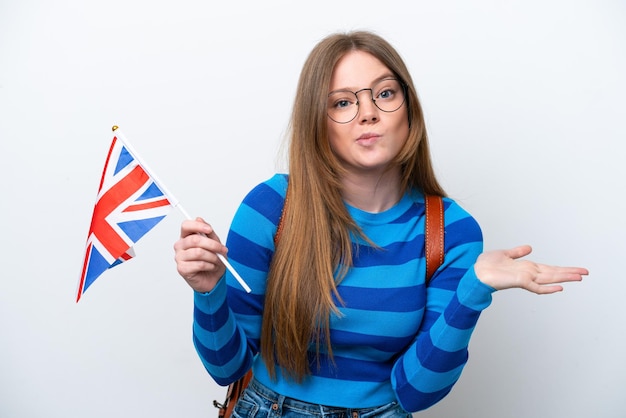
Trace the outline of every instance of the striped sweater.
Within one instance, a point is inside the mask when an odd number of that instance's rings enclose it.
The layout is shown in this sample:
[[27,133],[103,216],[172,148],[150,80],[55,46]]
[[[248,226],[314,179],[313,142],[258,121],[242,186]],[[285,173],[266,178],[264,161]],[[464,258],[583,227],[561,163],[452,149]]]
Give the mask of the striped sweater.
[[419,192],[408,193],[392,208],[381,213],[368,213],[347,205],[350,214],[368,237],[381,248],[376,249],[361,244],[354,258],[353,266],[337,288],[344,304],[338,306],[341,315],[332,315],[330,323],[334,360],[321,354],[321,364],[311,363],[312,374],[296,385],[278,370],[277,380],[271,379],[258,352],[267,274],[274,249],[273,237],[279,221],[287,185],[287,175],[277,174],[251,191],[243,201],[233,220],[226,243],[230,262],[253,290],[248,295],[228,271],[210,293],[194,293],[194,316],[193,333],[194,345],[206,369],[218,384],[225,385],[241,377],[251,365],[256,378],[263,384],[281,394],[308,402],[350,408],[365,408],[397,401],[409,412],[425,409],[442,399],[458,379],[467,360],[469,340],[480,314],[490,303],[494,289],[478,281],[472,266],[482,249],[482,234],[478,223],[452,199],[444,198],[445,222],[445,262],[435,273],[429,285],[425,287],[424,231],[424,198]]

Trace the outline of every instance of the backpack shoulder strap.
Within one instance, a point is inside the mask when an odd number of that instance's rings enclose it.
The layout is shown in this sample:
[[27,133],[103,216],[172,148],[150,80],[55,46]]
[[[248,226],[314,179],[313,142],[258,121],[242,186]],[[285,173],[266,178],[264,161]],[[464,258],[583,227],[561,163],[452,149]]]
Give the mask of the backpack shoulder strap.
[[444,218],[443,201],[441,196],[429,195],[425,195],[425,246],[426,268],[426,286],[435,272],[443,262],[444,258]]
[[275,246],[277,245],[281,234],[283,229],[283,220],[285,216],[285,212],[288,205],[288,200],[286,195],[283,206],[279,220],[279,223],[277,227],[277,230],[274,236],[274,242]]

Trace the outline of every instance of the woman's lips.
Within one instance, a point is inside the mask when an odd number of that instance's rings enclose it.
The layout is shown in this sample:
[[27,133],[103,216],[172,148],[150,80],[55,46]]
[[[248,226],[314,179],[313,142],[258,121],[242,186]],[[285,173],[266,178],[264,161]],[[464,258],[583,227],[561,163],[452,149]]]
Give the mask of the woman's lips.
[[377,134],[371,133],[367,133],[358,137],[356,141],[358,143],[361,145],[367,146],[371,145],[375,143],[379,140],[381,136]]

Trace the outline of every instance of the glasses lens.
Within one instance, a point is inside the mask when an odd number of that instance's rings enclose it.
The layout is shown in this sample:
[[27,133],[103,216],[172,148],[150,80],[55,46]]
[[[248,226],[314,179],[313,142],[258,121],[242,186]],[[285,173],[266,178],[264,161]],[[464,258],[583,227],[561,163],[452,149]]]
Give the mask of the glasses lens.
[[[381,81],[375,85],[370,89],[361,89],[359,95],[368,94],[364,91],[370,92],[371,96],[376,106],[381,110],[385,112],[393,112],[399,109],[405,101],[404,89],[397,79],[389,78]],[[359,100],[356,93],[348,90],[338,90],[330,93],[328,97],[328,116],[334,121],[340,123],[347,123],[353,120],[357,116],[359,109]],[[361,96],[362,101],[369,98]]]
[[347,123],[354,119],[358,112],[358,99],[355,93],[347,90],[338,90],[340,91],[335,91],[329,94],[328,99],[328,116],[334,121],[340,123]]
[[398,80],[394,79],[385,79],[372,88],[372,96],[377,107],[384,112],[393,112],[399,109],[405,101],[404,90]]

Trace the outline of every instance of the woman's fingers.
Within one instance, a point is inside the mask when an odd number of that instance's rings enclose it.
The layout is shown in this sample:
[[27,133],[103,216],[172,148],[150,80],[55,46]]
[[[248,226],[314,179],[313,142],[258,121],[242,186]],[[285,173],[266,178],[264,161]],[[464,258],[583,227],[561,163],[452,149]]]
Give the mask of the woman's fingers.
[[222,243],[212,227],[201,218],[193,220],[186,220],[181,225],[180,238],[174,243],[175,257],[178,272],[194,290],[204,292],[211,290],[224,273],[225,268],[218,255],[226,255],[227,249]]

